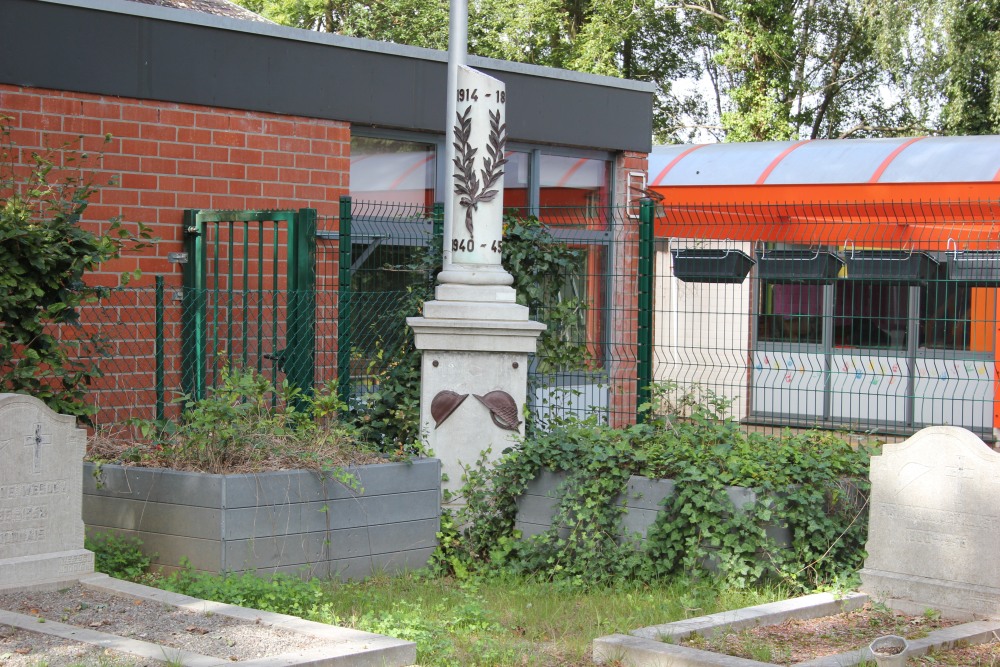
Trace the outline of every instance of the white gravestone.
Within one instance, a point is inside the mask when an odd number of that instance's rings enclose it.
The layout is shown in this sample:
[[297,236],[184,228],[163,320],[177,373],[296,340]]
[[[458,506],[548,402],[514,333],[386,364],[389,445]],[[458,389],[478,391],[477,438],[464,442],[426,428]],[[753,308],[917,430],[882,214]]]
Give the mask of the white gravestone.
[[93,573],[93,554],[84,549],[84,525],[81,517],[82,497],[82,460],[85,454],[86,431],[76,428],[75,417],[57,414],[35,397],[17,394],[0,394],[0,455],[4,464],[0,467],[0,590],[61,584]]
[[868,556],[861,574],[864,592],[900,608],[933,608],[955,617],[974,616],[1000,618],[1000,453],[994,452],[969,430],[946,426],[925,428],[902,443],[886,444],[881,455],[872,458]]

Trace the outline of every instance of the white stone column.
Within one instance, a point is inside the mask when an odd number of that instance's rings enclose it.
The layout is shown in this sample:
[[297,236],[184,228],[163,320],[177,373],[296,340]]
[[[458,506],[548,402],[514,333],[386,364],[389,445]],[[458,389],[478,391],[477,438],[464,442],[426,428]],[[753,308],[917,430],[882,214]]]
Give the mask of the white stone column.
[[407,319],[415,334],[415,346],[422,351],[421,401],[421,429],[427,444],[441,460],[446,490],[458,491],[464,468],[475,464],[486,450],[493,461],[524,432],[523,416],[527,387],[527,356],[535,350],[537,337],[546,327],[528,319],[528,308],[517,304],[511,276],[501,266],[504,152],[506,141],[506,92],[503,82],[460,64],[458,68],[454,115],[448,119],[448,139],[454,149],[449,174],[451,219],[445,219],[445,262],[433,300],[424,304],[423,317]]

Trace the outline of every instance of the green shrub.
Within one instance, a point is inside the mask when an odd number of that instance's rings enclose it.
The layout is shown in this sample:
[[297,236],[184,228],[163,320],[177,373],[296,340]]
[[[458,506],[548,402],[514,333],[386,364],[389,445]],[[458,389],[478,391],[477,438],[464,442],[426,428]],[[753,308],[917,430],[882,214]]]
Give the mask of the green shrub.
[[[97,301],[108,290],[85,283],[86,275],[104,262],[118,257],[127,246],[144,247],[139,239],[150,239],[147,227],[139,223],[136,234],[129,232],[120,219],[113,219],[101,234],[92,232],[80,226],[80,219],[97,189],[92,176],[85,173],[92,161],[90,156],[68,146],[31,153],[28,166],[14,163],[21,151],[11,141],[9,118],[0,115],[0,267],[0,377],[0,392],[24,392],[41,399],[56,412],[88,418],[95,410],[84,402],[89,385],[102,374],[97,360],[105,351],[102,342],[79,324],[79,306]],[[68,326],[74,329],[72,336],[61,335]],[[123,274],[122,283],[131,276]]]
[[116,578],[134,581],[141,579],[149,570],[151,563],[151,556],[146,555],[142,549],[142,543],[138,538],[130,537],[122,537],[112,533],[99,533],[93,536],[85,538],[85,548],[93,552],[95,557],[95,570]]
[[137,446],[128,446],[115,455],[93,449],[90,456],[101,455],[112,460],[120,459],[151,466],[216,473],[249,472],[271,469],[308,467],[328,471],[351,483],[351,479],[340,472],[344,465],[386,460],[367,449],[354,426],[337,418],[342,408],[332,384],[308,394],[285,381],[278,387],[253,369],[222,368],[219,372],[220,383],[201,399],[181,398],[184,410],[178,421],[132,420],[144,442]]
[[[582,584],[637,578],[648,580],[717,567],[731,585],[746,586],[773,578],[803,590],[836,584],[862,565],[867,528],[868,464],[872,451],[865,447],[854,448],[834,434],[813,432],[775,436],[748,432],[726,415],[727,401],[708,395],[704,404],[685,400],[674,409],[627,429],[616,430],[591,420],[565,420],[552,424],[547,432],[534,434],[489,467],[484,461],[466,472],[462,510],[444,522],[435,563],[440,569],[459,574],[497,567]],[[622,510],[613,504],[633,474],[675,480],[675,490],[641,544],[618,540],[618,525]],[[523,541],[515,529],[516,498],[542,469],[566,472],[552,529]],[[757,502],[737,512],[726,493],[726,486],[750,487],[757,493]],[[786,523],[791,535],[791,548],[779,548],[766,531],[775,524]]]

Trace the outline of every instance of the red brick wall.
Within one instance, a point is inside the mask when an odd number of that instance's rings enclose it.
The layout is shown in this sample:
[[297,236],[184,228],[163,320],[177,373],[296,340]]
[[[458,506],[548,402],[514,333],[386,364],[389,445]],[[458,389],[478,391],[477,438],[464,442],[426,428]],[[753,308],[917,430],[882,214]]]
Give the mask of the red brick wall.
[[[613,312],[611,329],[610,380],[610,412],[612,426],[623,426],[634,423],[637,401],[637,369],[636,356],[638,336],[637,284],[638,268],[638,246],[639,222],[636,218],[616,227],[612,291]],[[642,194],[629,191],[627,175],[631,172],[647,173],[647,158],[645,154],[628,152],[619,155],[616,164],[616,190],[622,200],[630,204]],[[630,212],[638,217],[638,205],[628,207]]]
[[166,262],[167,253],[182,250],[182,222],[184,209],[279,209],[316,208],[320,216],[336,216],[339,197],[348,193],[350,132],[348,123],[225,109],[0,85],[0,113],[10,117],[11,139],[20,148],[19,161],[28,163],[31,152],[68,143],[80,150],[104,156],[93,165],[97,183],[114,182],[98,191],[84,215],[84,224],[98,230],[119,215],[131,231],[142,221],[159,240],[152,248],[127,253],[119,260],[107,263],[88,282],[114,287],[121,272],[142,270],[137,292],[119,294],[86,314],[89,325],[112,341],[112,358],[103,364],[105,376],[94,389],[102,423],[128,416],[149,416],[153,383],[153,276],[164,275],[167,288],[165,327],[168,341],[165,384],[169,390],[179,388],[179,303],[172,298],[181,281],[181,265]]
[[102,269],[111,275],[137,268],[150,275],[179,275],[181,267],[166,263],[166,253],[181,250],[181,223],[184,208],[227,209],[316,208],[320,216],[336,216],[339,197],[348,191],[350,143],[350,128],[348,123],[270,114],[0,85],[0,110],[12,118],[12,140],[23,149],[35,150],[69,141],[86,151],[103,153],[99,182],[114,178],[118,184],[103,188],[92,200],[84,221],[97,226],[118,215],[128,223],[145,222],[161,240],[155,249],[132,255]]

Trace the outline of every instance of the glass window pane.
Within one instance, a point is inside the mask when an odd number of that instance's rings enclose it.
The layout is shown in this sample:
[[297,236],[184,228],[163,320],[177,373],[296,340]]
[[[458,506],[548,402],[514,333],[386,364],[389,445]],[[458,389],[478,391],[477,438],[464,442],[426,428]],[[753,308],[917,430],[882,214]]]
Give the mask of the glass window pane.
[[761,283],[761,299],[758,338],[763,341],[818,344],[822,339],[822,330],[824,286],[817,284],[785,284]]
[[503,201],[505,213],[522,217],[527,216],[529,212],[530,154],[522,152],[510,151],[506,153],[507,162],[504,173],[504,188]]
[[429,207],[434,203],[435,163],[435,148],[433,144],[391,139],[351,136],[351,151],[350,195],[356,200],[412,205],[422,207]]
[[567,224],[596,229],[606,227],[606,208],[610,203],[609,180],[609,162],[605,160],[542,154],[540,164],[540,218],[551,224]]
[[909,285],[864,281],[846,281],[837,281],[835,292],[834,315],[834,347],[892,348],[897,349],[906,348],[909,304]]
[[995,290],[991,288],[970,287],[967,283],[949,281],[931,282],[921,287],[920,328],[920,346],[924,348],[947,350],[969,350],[985,352],[992,352],[995,333]]

